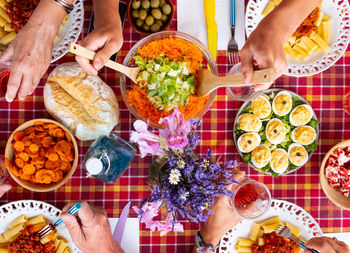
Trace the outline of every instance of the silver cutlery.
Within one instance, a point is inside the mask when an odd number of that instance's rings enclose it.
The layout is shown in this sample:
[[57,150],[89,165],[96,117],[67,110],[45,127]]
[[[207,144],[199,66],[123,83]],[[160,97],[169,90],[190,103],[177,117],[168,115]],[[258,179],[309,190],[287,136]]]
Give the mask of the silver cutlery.
[[235,0],[230,0],[230,13],[231,33],[231,38],[228,44],[228,48],[227,50],[228,54],[229,62],[231,65],[238,63],[239,61],[238,45],[235,39],[236,20],[235,13]]
[[[60,218],[55,222],[57,223],[52,224],[50,223],[43,228],[39,231],[38,232],[39,236],[41,239],[50,233],[56,230],[56,227],[62,224],[63,222],[64,221]],[[81,204],[79,203],[77,203],[71,207],[68,211],[67,213],[74,215],[75,214],[81,209]]]
[[288,238],[292,240],[298,244],[302,249],[311,251],[313,253],[320,253],[320,252],[314,249],[307,248],[304,243],[304,242],[293,236],[290,229],[286,226],[286,225],[282,224],[276,228],[275,231],[278,234],[283,237]]

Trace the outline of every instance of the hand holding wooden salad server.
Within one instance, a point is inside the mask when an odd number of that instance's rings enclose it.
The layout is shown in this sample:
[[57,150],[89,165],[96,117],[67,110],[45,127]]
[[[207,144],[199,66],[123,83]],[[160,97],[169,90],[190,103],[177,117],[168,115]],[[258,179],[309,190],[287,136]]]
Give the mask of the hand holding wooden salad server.
[[203,97],[208,95],[214,90],[221,87],[230,87],[245,86],[259,84],[266,84],[271,85],[274,81],[274,73],[273,69],[267,69],[254,71],[253,76],[251,83],[245,84],[243,74],[228,75],[226,76],[220,77],[214,74],[210,71],[206,69],[201,69],[198,74],[197,95],[199,97]]
[[[220,87],[229,87],[244,86],[258,84],[272,84],[274,80],[274,71],[271,69],[269,69],[254,71],[252,83],[248,84],[244,83],[244,78],[242,74],[237,74],[228,76],[220,77],[215,75],[210,71],[206,69],[203,69],[198,72],[197,95],[199,97],[203,97],[208,95],[214,90]],[[136,79],[140,69],[139,67],[131,68],[115,62],[108,60],[108,62],[104,65],[119,72],[124,74],[136,83]],[[74,43],[69,43],[69,51],[74,54],[88,59],[92,61],[96,53],[87,49]]]
[[[141,68],[137,67],[131,68],[110,60],[109,59],[105,65],[105,66],[115,70],[126,75],[129,78],[135,83],[136,83],[136,79],[138,74]],[[69,52],[70,52],[78,56],[80,56],[89,59],[89,60],[93,60],[96,53],[86,48],[74,43],[70,43],[69,46]]]

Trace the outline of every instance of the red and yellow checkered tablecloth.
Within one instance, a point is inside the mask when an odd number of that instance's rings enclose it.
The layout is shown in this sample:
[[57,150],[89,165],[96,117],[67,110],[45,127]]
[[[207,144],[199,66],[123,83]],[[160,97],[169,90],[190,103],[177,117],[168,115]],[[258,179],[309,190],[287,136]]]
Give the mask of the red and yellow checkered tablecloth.
[[[304,97],[313,107],[320,122],[320,142],[319,147],[312,157],[310,162],[296,172],[277,179],[271,176],[259,174],[251,168],[245,167],[246,173],[253,178],[265,183],[270,190],[273,198],[286,200],[294,203],[303,208],[312,215],[322,228],[323,232],[350,232],[350,212],[342,210],[331,203],[320,188],[319,179],[319,169],[323,156],[333,145],[345,139],[350,139],[350,117],[343,112],[342,105],[343,95],[350,90],[350,47],[346,54],[333,66],[321,74],[310,77],[298,78],[283,76],[276,81],[274,87],[287,89],[295,92]],[[13,185],[17,186],[0,200],[0,204],[23,199],[32,199],[45,201],[61,208],[70,200],[85,200],[96,205],[103,206],[108,213],[109,217],[119,217],[121,210],[130,198],[137,205],[139,200],[148,195],[150,189],[147,184],[148,170],[152,158],[141,159],[135,158],[130,167],[115,185],[107,185],[93,179],[86,178],[83,169],[79,166],[71,180],[55,192],[43,193],[34,193],[19,187],[12,181]],[[213,105],[203,118],[202,133],[202,140],[199,148],[202,153],[211,148],[226,160],[235,159],[241,160],[234,146],[232,129],[235,116],[241,105],[240,101],[235,101],[226,95],[225,89],[220,89]],[[23,102],[15,101],[10,104],[0,101],[0,152],[3,154],[7,140],[13,130],[19,125],[28,120],[39,118],[50,118],[43,103],[43,87],[47,77],[46,73],[33,95]],[[190,252],[194,244],[194,237],[199,227],[183,220],[185,233],[174,233],[160,238],[158,231],[153,233],[145,229],[144,224],[140,225],[140,252],[144,253],[149,252]],[[121,122],[114,130],[127,140],[135,118],[131,115],[123,101],[118,87],[119,81],[119,75],[114,71],[105,68],[100,71],[99,75],[106,83],[112,87],[117,95],[121,112]],[[118,58],[118,63],[122,61],[127,52],[142,36],[131,28],[127,19],[124,28],[124,44]],[[229,66],[225,52],[219,52],[217,61],[220,74],[228,73]],[[85,1],[85,20],[83,29],[80,39],[86,35],[92,10],[91,1]],[[90,143],[79,142],[79,161],[82,162],[83,157]],[[64,62],[75,60],[72,56],[66,56],[50,66],[48,73],[56,66]],[[170,28],[176,30],[176,14]]]

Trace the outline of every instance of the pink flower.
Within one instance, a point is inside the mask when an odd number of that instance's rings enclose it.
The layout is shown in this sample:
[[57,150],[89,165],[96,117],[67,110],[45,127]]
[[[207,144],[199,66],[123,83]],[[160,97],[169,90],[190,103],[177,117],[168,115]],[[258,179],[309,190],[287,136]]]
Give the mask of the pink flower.
[[136,120],[134,123],[134,127],[136,131],[131,131],[130,140],[131,142],[136,143],[138,144],[140,152],[141,157],[144,158],[147,154],[154,155],[164,155],[164,150],[161,144],[163,143],[167,143],[165,139],[159,136],[148,131],[148,124],[141,120]]
[[184,116],[182,114],[178,109],[179,108],[175,108],[172,114],[164,118],[160,119],[159,124],[164,124],[164,128],[159,131],[160,132],[160,136],[166,139],[169,146],[170,147],[176,149],[180,149],[188,145],[188,135],[191,130],[191,125],[189,120],[184,120]]
[[158,202],[148,202],[143,205],[142,210],[143,212],[141,217],[139,214],[140,209],[138,207],[134,206],[132,207],[136,213],[137,213],[141,223],[145,223],[147,229],[150,229],[153,233],[156,229],[160,232],[161,237],[162,236],[172,231],[179,232],[184,232],[183,225],[179,223],[177,223],[173,224],[173,215],[169,212],[166,217],[165,222],[157,221],[153,221],[153,218],[159,215],[159,206],[161,205],[161,201],[156,201]]

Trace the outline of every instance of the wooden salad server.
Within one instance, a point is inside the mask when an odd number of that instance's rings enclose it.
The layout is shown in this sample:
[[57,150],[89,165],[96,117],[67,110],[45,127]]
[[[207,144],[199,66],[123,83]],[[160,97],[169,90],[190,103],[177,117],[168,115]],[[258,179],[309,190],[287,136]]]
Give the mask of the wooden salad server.
[[[131,68],[113,61],[109,60],[108,60],[105,66],[115,70],[125,75],[129,78],[135,83],[136,83],[136,79],[138,74],[141,68],[137,67]],[[69,52],[70,52],[76,55],[86,58],[90,60],[93,60],[96,53],[84,47],[74,43],[70,43],[69,46]]]
[[245,86],[259,84],[266,84],[271,85],[274,81],[274,73],[273,69],[267,69],[254,71],[252,82],[249,84],[245,84],[243,74],[227,75],[229,76],[220,77],[214,74],[210,70],[204,69],[200,70],[198,75],[197,92],[197,97],[203,97],[208,95],[214,90],[220,87],[230,87]]

